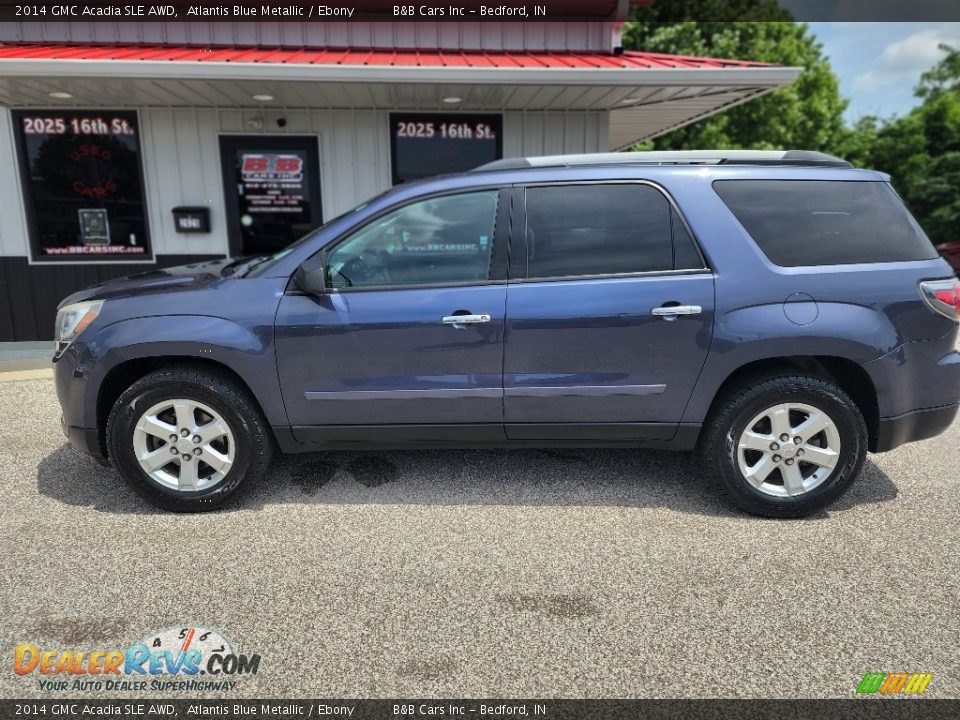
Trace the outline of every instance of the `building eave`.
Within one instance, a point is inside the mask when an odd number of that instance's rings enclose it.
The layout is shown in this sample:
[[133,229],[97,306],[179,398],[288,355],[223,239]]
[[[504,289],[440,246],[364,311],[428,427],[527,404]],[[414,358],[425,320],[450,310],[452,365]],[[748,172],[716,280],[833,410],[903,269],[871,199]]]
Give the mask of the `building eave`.
[[797,67],[672,68],[536,68],[367,65],[330,65],[287,63],[280,64],[237,62],[230,63],[69,59],[18,59],[0,59],[0,77],[60,77],[67,81],[73,77],[132,79],[232,80],[239,79],[270,82],[299,81],[353,83],[406,83],[552,85],[600,85],[613,87],[636,86],[697,86],[708,85],[764,87],[776,87],[792,83],[804,69]]

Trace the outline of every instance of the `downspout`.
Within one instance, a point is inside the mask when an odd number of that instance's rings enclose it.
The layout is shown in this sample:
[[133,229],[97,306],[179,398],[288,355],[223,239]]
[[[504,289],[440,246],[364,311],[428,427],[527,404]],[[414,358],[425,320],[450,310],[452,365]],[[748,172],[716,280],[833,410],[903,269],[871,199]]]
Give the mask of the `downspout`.
[[611,34],[609,44],[609,51],[614,55],[619,55],[623,53],[622,42],[622,32],[625,21],[628,19],[629,11],[632,3],[631,0],[618,0],[617,8],[613,23],[611,25]]
[[613,55],[619,55],[623,53],[622,40],[622,32],[624,24],[629,18],[629,11],[632,6],[637,6],[650,7],[656,0],[618,0],[617,8],[611,28],[611,33],[609,49]]

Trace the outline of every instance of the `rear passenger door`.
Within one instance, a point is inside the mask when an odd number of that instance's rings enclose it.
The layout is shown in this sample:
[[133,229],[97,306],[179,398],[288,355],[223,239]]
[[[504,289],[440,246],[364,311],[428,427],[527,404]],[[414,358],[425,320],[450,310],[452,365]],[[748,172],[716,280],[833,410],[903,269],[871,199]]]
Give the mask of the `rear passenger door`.
[[507,324],[504,363],[504,411],[507,436],[511,439],[631,441],[672,438],[703,365],[711,340],[714,304],[713,275],[704,262],[684,220],[660,188],[645,182],[533,185],[516,191],[513,246],[507,301]]

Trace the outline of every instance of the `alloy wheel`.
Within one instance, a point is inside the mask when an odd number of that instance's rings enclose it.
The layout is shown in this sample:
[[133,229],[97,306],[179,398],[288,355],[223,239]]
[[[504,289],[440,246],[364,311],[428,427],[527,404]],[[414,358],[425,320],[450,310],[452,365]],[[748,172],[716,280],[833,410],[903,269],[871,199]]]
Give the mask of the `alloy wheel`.
[[751,485],[762,493],[776,497],[794,497],[808,493],[825,482],[832,474],[839,460],[841,448],[840,435],[835,423],[827,413],[811,405],[800,403],[783,403],[768,408],[754,417],[742,432],[737,444],[737,461],[740,472]]
[[164,487],[183,492],[194,492],[207,490],[219,484],[229,473],[235,458],[236,447],[233,434],[227,422],[208,405],[189,399],[171,399],[155,404],[143,413],[136,425],[133,437],[133,450],[142,470],[153,480]]

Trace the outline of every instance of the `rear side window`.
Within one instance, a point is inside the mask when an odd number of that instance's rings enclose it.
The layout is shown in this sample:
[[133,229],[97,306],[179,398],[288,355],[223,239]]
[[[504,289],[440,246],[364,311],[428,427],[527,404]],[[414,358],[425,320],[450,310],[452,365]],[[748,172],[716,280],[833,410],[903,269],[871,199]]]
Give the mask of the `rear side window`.
[[714,182],[714,189],[765,254],[775,264],[788,267],[801,266],[922,260],[936,258],[937,254],[932,245],[892,188],[884,182],[852,181],[779,181],[726,180]]
[[[527,188],[526,196],[527,277],[533,279],[664,271],[675,269],[674,238],[682,245],[680,262],[686,267],[704,267],[695,246],[664,195],[652,186],[640,184],[598,184],[594,185],[566,185]],[[675,234],[674,223],[680,228]]]

